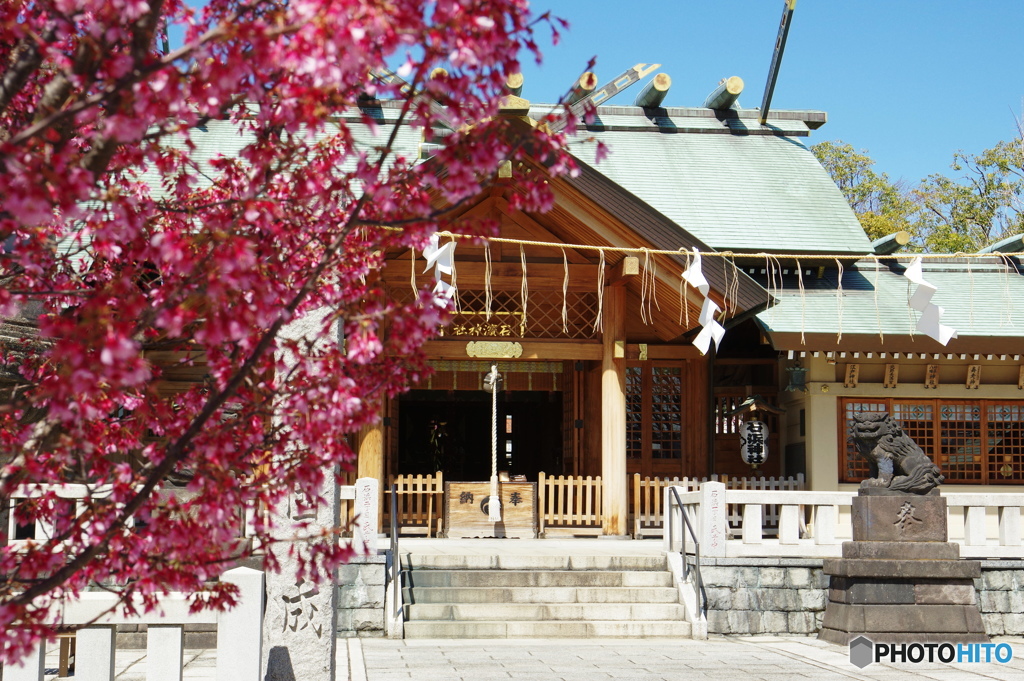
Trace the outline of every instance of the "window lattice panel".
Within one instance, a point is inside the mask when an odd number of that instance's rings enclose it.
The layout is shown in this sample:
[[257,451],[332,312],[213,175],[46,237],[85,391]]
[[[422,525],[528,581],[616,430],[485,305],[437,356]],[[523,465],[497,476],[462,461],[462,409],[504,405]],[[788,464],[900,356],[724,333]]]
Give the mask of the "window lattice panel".
[[643,379],[641,367],[626,367],[626,400],[627,404],[626,415],[627,458],[638,459],[642,457],[643,447]]
[[681,371],[676,367],[654,367],[652,377],[652,402],[651,417],[652,439],[652,458],[677,459],[682,457],[682,442],[681,419],[682,404]]
[[945,475],[950,479],[969,481],[981,481],[983,451],[981,409],[977,404],[943,404],[940,409],[939,457],[937,462]]
[[999,404],[986,406],[986,416],[988,431],[988,443],[990,454],[988,458],[988,478],[992,483],[1024,481],[1024,405]]

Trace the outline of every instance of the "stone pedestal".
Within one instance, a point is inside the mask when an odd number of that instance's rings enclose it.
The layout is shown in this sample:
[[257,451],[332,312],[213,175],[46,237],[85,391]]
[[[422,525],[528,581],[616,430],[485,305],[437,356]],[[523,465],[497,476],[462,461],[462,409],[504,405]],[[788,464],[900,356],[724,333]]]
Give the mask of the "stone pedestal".
[[843,543],[842,558],[823,560],[823,572],[831,577],[828,599],[819,638],[844,646],[861,634],[875,642],[898,643],[921,642],[988,642],[976,601],[973,579],[980,576],[980,561],[959,560],[959,545],[947,542],[946,500],[939,496],[864,494],[864,490],[853,501],[853,541]]

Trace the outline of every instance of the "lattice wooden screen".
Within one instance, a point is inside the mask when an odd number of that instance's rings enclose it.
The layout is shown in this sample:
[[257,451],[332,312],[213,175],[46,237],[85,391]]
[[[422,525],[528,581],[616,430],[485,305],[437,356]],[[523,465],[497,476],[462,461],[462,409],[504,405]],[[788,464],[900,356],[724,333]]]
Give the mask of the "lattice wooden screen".
[[[491,314],[488,320],[485,291],[459,289],[458,296],[459,307],[450,324],[438,332],[441,337],[468,336],[486,338],[547,338],[590,339],[598,337],[593,328],[598,312],[598,300],[596,292],[568,292],[565,297],[567,323],[564,329],[562,320],[563,296],[561,291],[529,290],[525,316],[519,292],[495,291],[491,302]],[[402,303],[412,300],[411,289],[396,288],[390,292]]]
[[995,483],[1015,483],[1024,482],[1024,404],[987,404],[985,412],[987,428],[989,455],[987,459],[987,476],[989,481]]
[[681,426],[682,408],[681,371],[678,367],[654,367],[651,380],[652,403],[651,407],[652,451],[652,458],[677,459],[682,457],[682,431]]
[[627,457],[633,459],[643,458],[645,448],[649,449],[651,459],[678,459],[682,457],[682,370],[678,367],[652,366],[632,366],[626,368],[626,423]]
[[643,452],[643,379],[641,367],[626,367],[626,420],[627,458],[640,459]]

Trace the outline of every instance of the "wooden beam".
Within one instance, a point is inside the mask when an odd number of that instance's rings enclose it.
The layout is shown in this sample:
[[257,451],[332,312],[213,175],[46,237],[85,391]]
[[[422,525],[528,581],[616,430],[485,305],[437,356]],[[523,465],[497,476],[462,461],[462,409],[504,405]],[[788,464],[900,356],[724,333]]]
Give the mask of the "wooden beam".
[[982,254],[995,253],[1014,253],[1024,251],[1024,235],[1016,234],[996,242],[979,250],[978,253]]
[[[647,360],[672,360],[697,359],[701,357],[699,351],[691,345],[663,345],[647,344]],[[641,359],[641,353],[640,344],[634,343],[627,343],[625,347],[625,355],[627,360],[637,360]]]
[[[527,283],[532,290],[562,290],[565,276],[564,264],[540,263],[527,263]],[[522,267],[520,263],[493,262],[490,280],[493,291],[519,291],[522,283]],[[458,287],[465,289],[481,290],[485,287],[486,277],[485,264],[481,262],[456,262],[456,272]],[[568,290],[573,292],[596,291],[597,265],[569,264],[569,283]],[[392,287],[399,286],[409,287],[411,278],[410,264],[407,259],[401,260],[390,260],[381,273],[383,281]],[[434,281],[434,271],[422,272],[425,261],[418,258],[416,277],[418,286],[432,285]]]
[[639,258],[632,256],[626,256],[616,264],[608,268],[605,277],[605,283],[607,287],[621,286],[628,282],[631,278],[638,276],[640,271]]
[[572,104],[577,102],[592,93],[597,86],[598,82],[596,74],[588,71],[583,73],[577,82],[573,86],[567,99],[567,104]]
[[[503,215],[515,225],[525,231],[534,240],[552,243],[552,247],[544,247],[546,257],[556,257],[561,253],[556,249],[562,240],[548,228],[526,213],[518,209],[513,209],[504,197],[497,197],[494,201],[495,208],[499,214]],[[566,248],[566,253],[570,263],[586,263],[590,261],[574,249]],[[535,247],[526,246],[528,250]]]
[[508,75],[504,87],[508,93],[518,97],[522,93],[524,82],[524,77],[522,73],[513,73]]
[[654,108],[660,106],[666,97],[671,86],[671,79],[669,75],[664,73],[659,73],[643,88],[634,101],[634,105],[646,108]]
[[760,122],[762,126],[766,123],[783,56],[790,27],[797,0],[785,0],[784,9],[770,66],[760,111]]
[[[659,68],[661,64],[652,64],[640,63],[627,70],[612,81],[607,83],[580,100],[570,104],[569,109],[570,115],[578,118],[583,116],[587,109],[597,107]],[[556,132],[565,128],[568,122],[565,117],[549,126]]]
[[[600,360],[602,356],[602,345],[595,341],[526,341],[515,339],[507,339],[511,342],[518,342],[522,348],[522,354],[516,359],[523,360],[549,360],[553,361]],[[465,338],[458,340],[431,340],[424,343],[423,350],[428,359],[474,359],[467,353],[467,344],[475,339]]]
[[707,97],[704,103],[704,107],[719,110],[729,109],[733,106],[742,92],[744,87],[744,82],[739,76],[732,76],[721,81],[718,85]]
[[887,255],[895,252],[910,242],[911,236],[909,232],[901,230],[875,240],[871,244],[874,254],[879,255]]
[[603,309],[603,321],[601,395],[602,410],[601,429],[602,434],[601,451],[603,492],[602,529],[604,536],[622,536],[626,534],[628,503],[627,499],[626,450],[626,420],[627,414],[625,384],[625,358],[616,358],[616,347],[625,337],[626,290],[622,287],[608,287],[605,293]]

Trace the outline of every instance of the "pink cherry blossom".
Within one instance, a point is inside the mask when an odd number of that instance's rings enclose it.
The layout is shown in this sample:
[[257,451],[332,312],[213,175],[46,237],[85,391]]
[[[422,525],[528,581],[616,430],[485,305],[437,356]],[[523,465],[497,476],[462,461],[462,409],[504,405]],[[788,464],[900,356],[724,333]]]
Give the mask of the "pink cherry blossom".
[[[459,229],[433,212],[439,197],[455,203],[488,187],[501,160],[535,158],[554,173],[572,171],[560,136],[497,117],[505,74],[518,70],[519,51],[537,51],[527,0],[304,0],[289,3],[211,0],[199,9],[180,0],[55,0],[35,3],[0,3],[0,244],[0,312],[6,325],[0,352],[5,385],[0,404],[0,505],[28,491],[32,498],[14,505],[16,521],[54,526],[54,539],[13,543],[0,529],[0,661],[14,661],[52,632],[63,600],[99,583],[141,597],[141,610],[151,609],[162,590],[191,591],[195,608],[225,608],[236,600],[230,586],[214,581],[222,570],[272,541],[272,519],[262,512],[295,490],[316,491],[330,469],[350,470],[355,457],[345,436],[379,419],[379,399],[398,394],[429,373],[421,348],[448,318],[448,306],[436,306],[429,286],[408,304],[393,300],[378,278],[387,250],[420,247],[435,231]],[[375,120],[359,106],[366,94],[404,102],[400,123],[420,131],[448,122],[455,130],[430,162],[388,145],[395,122]],[[353,553],[333,533],[322,542],[294,547],[305,575],[320,579]],[[516,205],[544,208],[554,200],[540,172],[524,180]],[[90,491],[76,512],[52,485],[83,482]],[[296,340],[282,332],[292,323],[307,324],[313,337]],[[411,89],[372,76],[396,67]],[[169,30],[185,37],[165,54],[162,36]],[[429,82],[429,73],[444,63],[449,76]],[[248,510],[255,538],[241,542]],[[430,98],[444,98],[443,115]]]

